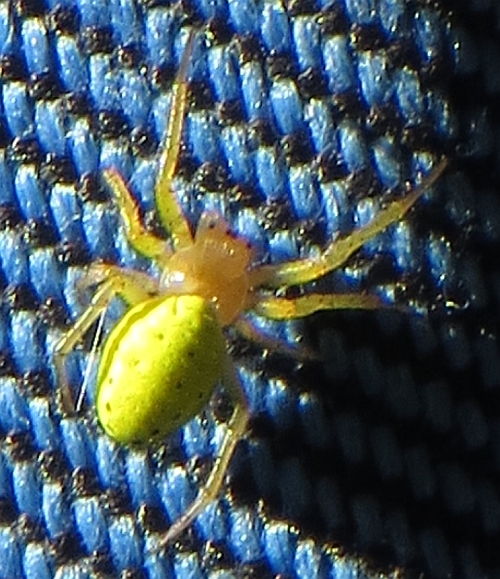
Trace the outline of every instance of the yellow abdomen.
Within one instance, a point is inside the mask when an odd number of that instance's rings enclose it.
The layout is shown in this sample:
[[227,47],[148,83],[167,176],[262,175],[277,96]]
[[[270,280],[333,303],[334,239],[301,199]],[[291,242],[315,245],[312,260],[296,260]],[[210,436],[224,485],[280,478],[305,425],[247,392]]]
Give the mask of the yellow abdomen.
[[216,384],[222,376],[226,347],[224,337],[212,306],[199,296],[185,295],[159,297],[143,302],[130,309],[111,332],[104,346],[98,374],[97,391],[97,416],[106,433],[119,442],[127,444],[136,443],[144,444],[153,439],[161,439],[184,424],[203,409],[210,398]]

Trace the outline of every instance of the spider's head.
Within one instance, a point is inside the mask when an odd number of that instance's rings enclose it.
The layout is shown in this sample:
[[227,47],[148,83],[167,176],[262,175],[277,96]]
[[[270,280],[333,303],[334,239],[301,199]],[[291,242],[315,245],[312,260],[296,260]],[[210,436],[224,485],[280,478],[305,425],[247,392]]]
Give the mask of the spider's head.
[[182,249],[173,254],[165,267],[160,283],[163,292],[170,294],[198,295],[213,303],[222,327],[230,324],[247,308],[249,291],[248,271],[252,260],[252,249],[247,240],[234,234],[227,223],[219,214],[208,212],[201,216],[192,245]]

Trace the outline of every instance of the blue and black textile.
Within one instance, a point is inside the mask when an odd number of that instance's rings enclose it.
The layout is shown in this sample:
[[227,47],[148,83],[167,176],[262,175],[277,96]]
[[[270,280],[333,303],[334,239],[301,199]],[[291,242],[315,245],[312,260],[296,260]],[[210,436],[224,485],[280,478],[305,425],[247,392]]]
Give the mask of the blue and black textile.
[[[0,1],[0,485],[0,579],[139,577],[171,579],[415,577],[491,578],[500,576],[500,359],[499,355],[500,285],[499,112],[500,74],[499,11],[493,1],[431,2],[420,0],[4,0]],[[185,509],[207,477],[229,414],[227,395],[217,390],[209,407],[161,445],[143,450],[122,448],[105,436],[94,415],[95,367],[89,366],[96,341],[92,330],[67,359],[67,372],[76,393],[88,371],[82,407],[73,415],[63,412],[53,362],[53,347],[87,306],[93,292],[77,288],[89,264],[99,261],[159,273],[126,245],[115,205],[102,179],[102,168],[114,166],[129,183],[148,228],[158,231],[153,196],[159,149],[164,137],[171,92],[188,32],[198,30],[189,72],[190,98],[174,188],[194,229],[203,210],[217,210],[253,245],[257,262],[277,262],[319,252],[332,237],[342,236],[369,221],[380,208],[414,188],[445,157],[449,168],[402,221],[369,242],[341,268],[313,286],[315,291],[377,293],[390,307],[376,312],[323,312],[299,324],[258,321],[263,330],[292,345],[302,336],[322,359],[304,363],[229,334],[231,355],[240,370],[252,417],[248,436],[237,446],[221,496],[175,541],[160,553],[150,551],[158,537]],[[124,311],[118,300],[107,311],[105,333]]]

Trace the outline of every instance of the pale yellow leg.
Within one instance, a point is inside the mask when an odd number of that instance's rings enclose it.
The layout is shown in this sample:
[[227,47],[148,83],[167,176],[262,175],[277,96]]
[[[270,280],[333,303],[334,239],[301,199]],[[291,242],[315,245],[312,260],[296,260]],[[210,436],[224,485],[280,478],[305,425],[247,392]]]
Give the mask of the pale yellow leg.
[[182,131],[188,103],[188,93],[187,74],[195,36],[195,32],[191,30],[182,58],[180,66],[174,86],[167,127],[166,139],[163,145],[159,165],[159,173],[155,188],[155,201],[161,223],[172,238],[172,242],[175,250],[190,246],[192,242],[192,235],[188,223],[185,218],[180,205],[172,190],[172,184],[181,145]]
[[238,442],[242,439],[246,432],[249,418],[249,412],[245,395],[235,367],[228,354],[226,358],[226,370],[224,380],[224,385],[233,399],[234,409],[231,417],[217,458],[207,481],[200,490],[196,498],[180,518],[176,520],[160,538],[158,543],[150,551],[154,553],[159,551],[193,523],[195,519],[219,494],[228,466]]
[[145,274],[131,270],[122,269],[116,266],[100,265],[93,265],[89,270],[83,281],[82,285],[92,285],[96,283],[102,284],[95,293],[89,305],[69,330],[56,344],[54,348],[54,364],[61,394],[63,407],[68,414],[72,413],[75,408],[65,369],[65,360],[69,353],[74,350],[75,346],[85,335],[91,326],[100,316],[104,314],[109,304],[115,297],[119,296],[130,305],[148,299],[155,294],[156,282]]
[[[188,246],[192,244],[192,236],[189,225],[184,216],[181,208],[171,188],[176,167],[181,143],[182,132],[188,101],[187,72],[196,32],[192,31],[189,36],[172,93],[172,99],[167,126],[166,138],[162,146],[162,150],[159,162],[159,172],[155,187],[155,201],[160,220],[166,231],[171,237],[171,242],[175,250]],[[157,262],[161,265],[165,264],[172,252],[168,244],[147,231],[141,222],[137,205],[121,175],[115,169],[106,169],[103,173],[106,182],[110,188],[115,198],[125,230],[125,234],[130,244],[136,251]]]
[[251,273],[251,286],[256,287],[263,285],[275,288],[297,285],[313,281],[343,265],[351,255],[376,235],[382,232],[390,225],[401,220],[408,211],[428,188],[440,177],[446,166],[446,161],[441,161],[438,165],[419,187],[400,200],[393,202],[377,214],[369,224],[352,232],[347,237],[333,241],[329,244],[321,255],[314,257],[287,262],[278,265],[262,266]]
[[317,360],[318,356],[315,352],[305,345],[301,343],[293,345],[284,341],[262,333],[250,320],[244,318],[240,318],[233,324],[237,331],[248,340],[252,341],[258,344],[263,348],[288,356],[297,360],[306,361]]
[[159,292],[158,281],[146,273],[109,264],[99,263],[90,265],[83,277],[78,280],[77,285],[79,291],[83,291],[88,287],[110,282],[114,290],[114,294],[122,298],[127,304],[132,305],[156,296]]
[[103,174],[104,178],[115,198],[117,208],[119,208],[121,220],[123,224],[125,236],[130,244],[136,251],[149,258],[159,262],[168,259],[171,253],[168,243],[152,234],[145,229],[140,219],[138,207],[122,177],[115,169],[104,169]]
[[311,294],[291,299],[276,297],[265,298],[257,302],[254,311],[258,314],[272,319],[281,320],[304,317],[321,310],[344,309],[367,309],[372,310],[387,307],[377,296],[354,293],[352,294]]

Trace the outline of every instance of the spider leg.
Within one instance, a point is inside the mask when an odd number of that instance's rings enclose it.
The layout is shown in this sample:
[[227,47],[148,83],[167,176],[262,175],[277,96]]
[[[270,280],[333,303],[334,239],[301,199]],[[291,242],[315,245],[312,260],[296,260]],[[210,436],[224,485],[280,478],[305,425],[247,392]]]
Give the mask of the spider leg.
[[428,177],[424,179],[421,185],[402,199],[394,201],[381,211],[365,226],[355,230],[346,237],[331,241],[320,256],[291,261],[276,265],[266,265],[256,269],[251,274],[251,284],[253,288],[263,285],[273,288],[287,287],[313,281],[343,265],[347,260],[351,256],[368,241],[392,224],[401,220],[409,210],[428,188],[432,186],[441,175],[447,165],[443,159]]
[[285,341],[266,334],[259,330],[251,320],[244,318],[239,318],[234,324],[235,329],[246,339],[258,344],[263,348],[302,361],[318,360],[318,355],[304,344],[300,343],[293,345]]
[[[171,236],[174,249],[188,246],[192,244],[192,235],[190,229],[171,187],[181,144],[182,130],[188,102],[188,96],[187,73],[195,36],[195,32],[191,31],[182,58],[178,74],[174,84],[165,140],[162,146],[162,151],[159,161],[159,173],[155,187],[155,201],[160,220],[165,229]],[[171,250],[163,240],[148,232],[141,222],[138,207],[128,188],[120,174],[115,169],[105,169],[103,172],[104,178],[115,198],[125,230],[126,238],[136,251],[164,265],[171,254]]]
[[178,535],[192,524],[195,519],[218,495],[223,482],[230,461],[237,445],[246,432],[249,418],[249,411],[244,391],[235,367],[228,354],[226,360],[226,368],[223,383],[233,400],[234,409],[226,430],[219,452],[207,481],[203,486],[194,500],[180,518],[176,520],[164,534],[160,536],[159,541],[150,551],[154,553],[161,550]]
[[268,317],[272,319],[283,320],[304,317],[321,310],[344,309],[380,309],[386,307],[384,303],[376,296],[357,293],[351,294],[311,294],[294,298],[268,297],[264,298],[256,303],[254,310],[257,314]]
[[127,304],[132,305],[148,299],[158,294],[158,282],[148,274],[143,272],[125,268],[115,265],[100,263],[95,263],[90,265],[86,271],[84,276],[78,280],[77,284],[78,290],[82,291],[91,286],[100,285],[104,283],[112,283],[115,295],[121,297]]
[[100,264],[91,266],[81,285],[87,285],[100,284],[90,303],[68,331],[55,345],[53,354],[56,374],[59,382],[63,408],[69,415],[74,411],[75,407],[65,369],[65,362],[68,355],[85,335],[93,323],[104,314],[109,304],[117,295],[130,305],[151,298],[151,292],[156,293],[156,284],[153,279],[145,274],[131,270],[127,270],[114,266]]
[[144,227],[140,219],[138,207],[122,177],[115,169],[104,169],[103,175],[106,182],[113,194],[120,212],[120,216],[124,227],[125,236],[132,247],[138,252],[152,260],[162,263],[171,255],[171,251],[166,242],[147,231]]
[[180,205],[172,190],[172,181],[174,176],[180,150],[183,128],[188,102],[188,88],[187,75],[195,37],[195,32],[191,30],[182,58],[173,89],[171,103],[167,125],[167,131],[159,163],[159,173],[155,188],[155,201],[160,220],[166,231],[170,233],[175,251],[192,244],[192,235],[187,221],[184,216]]

